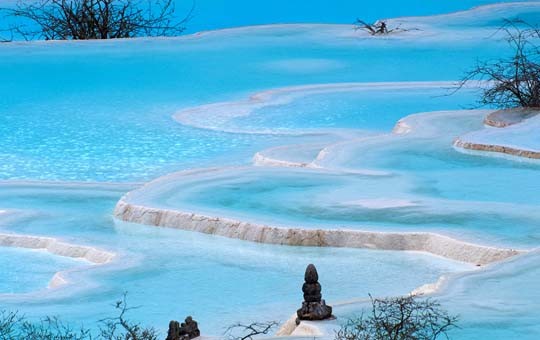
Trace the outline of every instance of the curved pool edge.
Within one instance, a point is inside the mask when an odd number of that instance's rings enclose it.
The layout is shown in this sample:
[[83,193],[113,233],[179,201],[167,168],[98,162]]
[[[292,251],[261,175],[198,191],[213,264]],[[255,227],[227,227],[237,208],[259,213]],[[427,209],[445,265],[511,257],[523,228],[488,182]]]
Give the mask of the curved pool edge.
[[[242,128],[225,126],[227,122],[235,118],[248,116],[258,109],[274,105],[281,105],[290,103],[293,99],[310,95],[319,94],[358,91],[375,91],[409,89],[439,89],[452,88],[456,87],[456,81],[399,81],[397,82],[352,82],[330,83],[320,83],[304,85],[286,86],[257,91],[245,97],[228,101],[223,101],[189,107],[179,110],[172,114],[172,118],[176,123],[194,128],[236,134],[271,135],[291,136],[346,135],[358,129],[335,128],[303,129],[296,130],[292,129],[274,129],[270,128],[264,129]],[[467,88],[477,88],[479,83],[467,84]],[[208,123],[210,114],[212,123]]]
[[481,266],[500,261],[519,254],[526,251],[507,248],[498,248],[470,243],[432,232],[384,232],[343,229],[312,229],[280,227],[241,221],[227,218],[207,216],[183,211],[142,206],[129,203],[125,195],[117,204],[114,211],[115,218],[127,222],[192,231],[252,242],[294,246],[331,247],[340,247],[404,251],[419,251],[453,260]]
[[[32,250],[42,250],[57,256],[68,257],[74,259],[79,259],[87,261],[92,265],[104,265],[112,262],[117,254],[93,247],[73,244],[61,241],[55,238],[49,237],[13,234],[0,233],[0,247],[10,247],[27,249]],[[65,275],[77,269],[79,267],[60,271],[55,273],[49,282],[46,290],[60,288],[71,283]],[[8,294],[11,296],[15,295],[18,296],[32,294],[30,293],[24,293],[22,294]],[[6,294],[0,294],[1,297]]]
[[458,149],[462,149],[476,151],[509,155],[510,156],[523,158],[527,159],[540,160],[540,152],[536,151],[521,149],[513,147],[501,145],[493,144],[476,143],[472,142],[464,141],[459,137],[454,140],[454,147]]
[[0,246],[9,247],[14,247],[30,249],[43,250],[55,255],[74,258],[77,259],[83,259],[94,264],[105,264],[111,262],[116,255],[113,253],[89,246],[76,245],[64,242],[54,238],[47,237],[13,234],[6,234],[2,233],[0,236]]

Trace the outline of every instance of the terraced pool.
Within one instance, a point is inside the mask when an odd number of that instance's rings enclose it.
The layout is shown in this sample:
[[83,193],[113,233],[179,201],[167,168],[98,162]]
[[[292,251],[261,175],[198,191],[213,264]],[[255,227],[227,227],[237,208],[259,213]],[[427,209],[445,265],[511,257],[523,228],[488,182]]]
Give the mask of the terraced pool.
[[[21,311],[34,319],[48,314],[90,326],[110,311],[106,309],[127,290],[130,304],[142,307],[131,311],[133,319],[164,330],[169,320],[194,315],[205,335],[221,335],[227,325],[240,321],[287,320],[300,305],[303,271],[308,262],[317,264],[326,301],[336,306],[337,321],[322,326],[330,335],[343,319],[361,311],[365,297],[404,295],[425,284],[447,278],[436,293],[446,308],[462,316],[461,328],[451,334],[456,338],[507,338],[519,333],[521,338],[538,338],[535,288],[540,280],[536,266],[539,241],[539,163],[460,152],[452,147],[455,138],[483,128],[482,120],[492,109],[472,110],[478,90],[471,86],[451,95],[451,87],[478,58],[492,58],[508,52],[505,43],[493,35],[502,19],[517,16],[537,20],[540,3],[499,4],[447,15],[393,19],[389,22],[419,29],[380,39],[368,36],[345,24],[305,24],[247,27],[162,39],[143,39],[100,42],[20,42],[0,45],[0,215],[0,233],[30,237],[18,245],[49,240],[53,252],[0,247],[0,267],[6,275],[0,283],[0,308]],[[413,13],[396,11],[389,14],[440,14],[490,1],[469,1],[459,5],[438,3]],[[289,22],[320,18],[309,11]],[[237,19],[240,24],[267,23],[256,18]],[[318,242],[294,237],[316,233]],[[48,284],[59,271],[62,285]],[[69,258],[83,255],[94,263]],[[181,216],[181,223],[162,216]]]

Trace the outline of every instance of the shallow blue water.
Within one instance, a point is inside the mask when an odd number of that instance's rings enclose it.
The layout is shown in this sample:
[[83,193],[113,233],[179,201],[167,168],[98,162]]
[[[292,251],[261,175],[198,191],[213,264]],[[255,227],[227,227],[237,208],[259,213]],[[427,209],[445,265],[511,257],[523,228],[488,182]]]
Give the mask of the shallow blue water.
[[2,274],[0,278],[0,294],[7,294],[28,293],[46,289],[49,283],[55,274],[60,271],[69,269],[86,264],[87,262],[59,256],[53,255],[41,250],[33,250],[5,247],[0,247],[0,266],[2,269]]
[[[130,306],[142,306],[130,312],[130,318],[164,330],[169,319],[194,315],[204,328],[205,334],[221,335],[225,326],[241,321],[287,320],[298,307],[302,296],[301,287],[305,266],[312,261],[317,263],[326,300],[336,302],[358,297],[363,298],[369,294],[402,294],[426,282],[436,281],[440,274],[471,268],[466,265],[423,254],[345,249],[297,247],[265,245],[181,231],[114,222],[110,215],[111,210],[125,188],[107,186],[19,185],[3,184],[0,191],[0,199],[5,207],[22,207],[39,214],[40,218],[24,218],[0,225],[11,232],[37,235],[44,234],[68,241],[97,246],[117,253],[119,257],[112,265],[72,272],[67,277],[74,284],[61,290],[27,298],[0,299],[2,308],[16,309],[32,318],[47,315],[57,315],[65,320],[93,327],[98,320],[115,313],[111,306],[127,290]],[[402,278],[398,284],[390,278],[399,273]],[[364,277],[360,280],[347,280],[351,277]]]
[[[239,26],[280,23],[342,23],[347,24],[352,23],[358,18],[368,21],[374,21],[379,19],[396,17],[440,14],[469,9],[475,6],[512,1],[480,0],[441,1],[435,0],[409,0],[403,1],[393,0],[381,2],[364,2],[353,0],[341,0],[337,1],[323,0],[311,0],[307,6],[305,1],[292,0],[253,1],[247,0],[196,0],[194,18],[187,24],[188,32]],[[178,13],[186,13],[192,3],[188,0],[177,0]]]
[[[219,34],[181,39],[125,41],[115,43],[105,42],[51,43],[22,45],[0,44],[0,91],[11,95],[0,98],[0,178],[91,181],[122,181],[147,180],[175,169],[225,163],[234,159],[245,163],[255,151],[268,146],[293,142],[266,136],[232,135],[193,129],[175,124],[171,117],[179,109],[207,102],[239,99],[255,91],[283,86],[339,82],[456,80],[478,55],[474,41],[432,43],[421,40],[414,44],[407,40],[400,41],[343,39],[338,41],[329,40],[324,34],[335,34],[334,28],[320,27],[321,32],[299,27],[285,27],[268,32],[259,30],[225,34],[225,40]],[[465,99],[458,104],[442,99],[435,105],[419,104],[416,108],[444,109],[474,104]],[[485,42],[481,53],[487,56],[500,54],[501,41]],[[299,71],[295,65],[322,62],[340,67],[309,67]],[[409,113],[415,106],[398,110],[384,123],[387,127],[402,113]],[[339,32],[354,33],[351,28],[339,28]],[[305,41],[306,47],[297,43],[298,38]]]
[[336,93],[328,92],[321,94],[303,96],[284,105],[274,105],[255,110],[250,115],[233,119],[229,124],[235,127],[252,130],[274,128],[278,130],[295,130],[319,128],[329,129],[335,128],[358,129],[385,132],[391,131],[399,119],[408,115],[415,113],[443,110],[452,110],[466,108],[475,104],[475,92],[466,90],[456,93],[443,87],[431,89],[410,89],[370,90],[343,92]]
[[[525,339],[529,340],[537,339],[540,335],[537,325],[539,315],[538,308],[538,293],[537,289],[532,289],[540,280],[539,255],[537,251],[486,270],[457,276],[446,292],[434,296],[450,314],[458,317],[457,327],[451,329],[448,335],[452,339]],[[339,319],[358,318],[362,312],[370,313],[371,304],[367,303],[338,307],[335,312]]]
[[[233,31],[171,39],[100,42],[0,44],[0,165],[0,179],[119,182],[145,181],[169,172],[194,167],[248,164],[255,152],[274,145],[328,142],[326,138],[224,133],[180,125],[171,118],[175,111],[212,102],[241,100],[258,91],[287,86],[326,83],[396,81],[455,81],[479,58],[493,58],[509,53],[503,41],[487,39],[506,13],[495,13],[475,22],[476,14],[449,20],[436,17],[433,30],[420,37],[371,39],[354,33],[352,27],[320,26],[290,26]],[[353,250],[266,246],[179,231],[124,224],[113,221],[111,213],[117,200],[136,185],[17,184],[7,181],[0,187],[0,207],[23,210],[21,218],[0,219],[0,227],[11,232],[59,237],[70,242],[100,247],[119,254],[118,260],[109,266],[70,273],[73,285],[61,291],[47,292],[30,299],[18,296],[0,301],[2,308],[19,309],[34,318],[53,313],[74,322],[92,323],[102,318],[106,308],[128,290],[130,303],[144,307],[132,317],[163,329],[167,320],[193,314],[208,334],[219,334],[227,324],[252,318],[285,320],[299,306],[303,269],[308,262],[317,262],[328,302],[368,295],[400,295],[445,273],[463,269],[463,265],[419,254]],[[482,126],[480,116],[437,125],[449,128],[438,136],[384,140],[344,149],[329,172],[251,169],[245,172],[232,172],[226,179],[206,178],[195,185],[171,187],[168,196],[155,199],[159,204],[184,207],[263,222],[319,227],[366,226],[379,230],[434,230],[477,242],[524,248],[534,247],[540,241],[537,186],[538,166],[460,154],[450,147],[453,138],[462,131]],[[419,111],[455,109],[473,104],[474,99],[468,91],[452,97],[432,97],[440,90],[349,92],[301,97],[288,105],[264,108],[230,123],[247,128],[363,128],[389,132],[399,117]],[[198,26],[202,16],[195,17],[191,30],[270,22],[351,22],[357,15],[369,19],[387,16],[444,13],[491,1],[405,2],[390,6],[375,4],[358,15],[360,2],[345,1],[327,12],[328,2],[313,2],[308,7],[280,0],[273,3],[200,1],[200,7],[216,20]],[[503,319],[508,323],[498,329],[506,335],[524,323],[534,335],[536,312],[528,307],[513,314],[500,313],[496,300],[486,317],[463,294],[451,308],[467,316],[459,337],[476,336]],[[493,286],[477,296],[492,300],[499,284],[509,293],[501,297],[502,305],[534,287],[525,278],[523,286],[514,290],[512,281],[492,280]],[[419,206],[372,209],[361,204],[382,198],[411,201]],[[384,177],[346,173],[342,170],[365,169],[387,172]],[[32,276],[24,291],[40,286],[43,281]],[[509,276],[528,271],[509,265]],[[524,10],[525,17],[536,18],[537,10]],[[472,279],[471,287],[482,287],[482,280]],[[17,283],[9,282],[5,287],[8,292]],[[294,150],[285,154],[294,161]]]

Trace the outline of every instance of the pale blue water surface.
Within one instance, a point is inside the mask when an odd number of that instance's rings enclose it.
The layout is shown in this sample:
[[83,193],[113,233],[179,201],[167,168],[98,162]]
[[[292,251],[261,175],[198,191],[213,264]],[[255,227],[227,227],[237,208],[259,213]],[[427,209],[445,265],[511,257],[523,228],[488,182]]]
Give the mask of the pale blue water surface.
[[71,269],[78,266],[87,265],[86,261],[70,259],[66,257],[53,255],[41,250],[34,250],[5,247],[0,247],[0,268],[2,268],[2,274],[0,278],[0,290],[1,294],[10,295],[8,294],[30,293],[35,291],[44,290],[48,287],[49,283],[56,273],[65,270]]
[[[199,321],[204,334],[220,335],[226,326],[237,321],[285,320],[300,306],[303,271],[307,263],[317,263],[325,297],[330,303],[366,297],[404,294],[443,275],[468,270],[470,266],[423,254],[350,249],[285,247],[257,244],[181,231],[122,223],[112,218],[113,207],[122,195],[159,176],[182,169],[233,166],[222,170],[184,177],[160,190],[149,189],[137,198],[138,202],[278,225],[408,231],[435,231],[479,243],[528,249],[539,246],[539,164],[460,154],[450,146],[456,136],[481,127],[483,114],[429,116],[413,135],[389,136],[398,119],[419,112],[462,109],[475,105],[475,90],[465,90],[449,97],[448,84],[457,81],[478,58],[494,58],[510,53],[505,42],[491,36],[503,17],[538,18],[539,6],[533,1],[509,7],[497,7],[447,16],[403,19],[405,25],[418,24],[423,30],[386,38],[370,38],[345,25],[289,25],[232,30],[167,39],[140,39],[128,41],[0,43],[0,208],[14,212],[0,218],[1,231],[55,237],[65,241],[99,248],[118,254],[112,264],[71,270],[65,275],[71,283],[62,289],[43,290],[51,274],[70,267],[70,260],[16,249],[0,249],[0,267],[5,278],[0,287],[0,308],[18,309],[32,318],[55,314],[71,322],[89,325],[115,311],[106,309],[127,290],[130,304],[142,307],[133,311],[132,318],[164,330],[169,320],[191,314]],[[527,336],[538,334],[535,289],[539,279],[536,253],[473,275],[460,275],[441,297],[445,307],[463,316],[462,328],[452,334],[457,338],[509,338],[518,330]],[[279,1],[271,2],[200,0],[189,32],[242,25],[277,23],[351,23],[357,16],[371,20],[381,17],[442,14],[494,1],[413,1],[365,4],[357,1]],[[249,114],[234,115],[239,103],[259,92],[284,87],[319,84],[423,81],[423,89],[404,85],[388,88],[297,93],[289,102],[258,102]],[[219,102],[226,103],[232,118],[214,130],[177,123],[172,115],[187,108]],[[330,152],[316,161],[323,169],[281,169],[249,166],[255,152],[281,145],[291,146],[271,154],[311,162],[325,146]],[[372,208],[381,199],[396,203],[383,208]],[[29,270],[17,271],[12,262],[15,257]],[[344,318],[355,311],[338,312]],[[206,125],[215,125],[210,114]]]
[[[73,284],[57,291],[40,293],[31,297],[19,296],[0,297],[2,308],[17,309],[31,317],[57,315],[71,322],[91,326],[104,317],[116,313],[110,305],[127,291],[130,305],[142,307],[129,312],[132,319],[164,329],[169,320],[191,314],[197,317],[206,334],[221,335],[227,325],[246,320],[255,321],[275,320],[286,321],[300,304],[303,272],[307,263],[316,260],[327,300],[339,302],[372,294],[403,294],[427,282],[436,281],[440,275],[468,269],[472,266],[423,254],[346,249],[273,246],[227,239],[182,231],[128,224],[113,221],[111,211],[125,187],[106,185],[87,186],[52,184],[42,185],[20,184],[2,184],[0,192],[0,199],[5,207],[24,207],[38,216],[25,216],[0,224],[1,229],[17,233],[58,237],[69,242],[92,245],[118,254],[118,258],[110,265],[75,271],[66,276]],[[397,285],[392,278],[396,275],[403,277]],[[32,278],[37,281],[42,273],[36,272]],[[348,280],[352,277],[363,278],[358,280]]]

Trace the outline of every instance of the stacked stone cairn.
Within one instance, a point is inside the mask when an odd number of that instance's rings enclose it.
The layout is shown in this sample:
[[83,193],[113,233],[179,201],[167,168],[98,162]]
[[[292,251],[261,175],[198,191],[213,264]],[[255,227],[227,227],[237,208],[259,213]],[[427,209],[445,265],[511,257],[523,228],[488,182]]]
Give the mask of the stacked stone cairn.
[[328,319],[332,317],[332,306],[327,306],[321,295],[321,286],[318,282],[318,274],[316,268],[313,264],[309,264],[306,269],[305,276],[305,282],[302,287],[304,301],[301,308],[297,312],[297,316],[296,323],[299,324],[301,320],[311,320],[311,321]]
[[179,322],[174,320],[170,321],[169,326],[168,334],[166,340],[188,340],[196,338],[200,336],[200,332],[197,322],[193,320],[191,316],[188,316],[185,320],[185,322],[180,324]]

